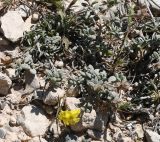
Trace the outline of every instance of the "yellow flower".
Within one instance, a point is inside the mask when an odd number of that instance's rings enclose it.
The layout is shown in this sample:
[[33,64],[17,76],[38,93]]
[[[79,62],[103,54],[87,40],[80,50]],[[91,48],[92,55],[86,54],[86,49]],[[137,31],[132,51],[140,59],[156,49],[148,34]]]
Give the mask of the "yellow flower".
[[62,121],[64,121],[62,122],[66,125],[74,125],[79,122],[80,118],[79,119],[80,109],[75,109],[77,110],[72,110],[68,111],[70,110],[63,111],[61,110],[58,116],[58,119]]

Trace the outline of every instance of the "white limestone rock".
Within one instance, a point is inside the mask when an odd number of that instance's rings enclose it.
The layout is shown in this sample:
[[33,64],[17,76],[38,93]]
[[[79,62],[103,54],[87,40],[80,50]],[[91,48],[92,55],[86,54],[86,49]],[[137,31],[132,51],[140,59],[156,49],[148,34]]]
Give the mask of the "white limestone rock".
[[65,90],[60,88],[57,88],[55,91],[55,92],[50,91],[48,94],[47,93],[43,100],[44,103],[48,105],[56,105],[60,99],[64,97],[65,93]]
[[145,130],[145,134],[147,142],[160,142],[160,135],[157,133],[153,131],[149,130]]
[[2,16],[0,20],[1,24],[1,28],[3,32],[5,37],[11,41],[14,42],[18,41],[23,35],[23,26],[24,22],[21,16],[18,12],[19,11],[8,11],[3,17]]
[[22,127],[25,133],[29,136],[33,137],[37,136],[41,136],[44,135],[47,130],[48,126],[49,126],[50,122],[47,118],[42,110],[35,106],[29,105],[30,106],[26,106],[22,109],[21,114],[22,119],[23,117],[21,124]]

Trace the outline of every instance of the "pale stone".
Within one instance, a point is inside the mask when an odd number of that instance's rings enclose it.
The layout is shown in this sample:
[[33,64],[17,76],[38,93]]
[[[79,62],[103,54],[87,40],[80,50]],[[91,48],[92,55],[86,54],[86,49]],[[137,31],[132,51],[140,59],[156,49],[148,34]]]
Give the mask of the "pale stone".
[[31,19],[32,17],[31,16],[27,18],[25,22],[23,20],[20,13],[18,12],[20,11],[9,11],[3,16],[2,16],[0,20],[1,24],[1,29],[4,34],[5,37],[9,40],[13,42],[17,42],[19,39],[23,37],[23,33],[26,31],[30,31],[33,24],[31,23]]
[[66,99],[65,104],[68,109],[68,110],[72,110],[79,109],[80,101],[80,99],[73,97],[66,97]]
[[108,121],[108,113],[106,112],[96,112],[93,108],[91,112],[84,112],[80,120],[80,122],[79,122],[75,125],[71,126],[71,129],[76,132],[78,132],[88,129],[94,129],[100,131],[104,131],[105,128]]
[[3,110],[4,113],[10,115],[14,114],[13,113],[9,105],[8,104],[6,105],[5,106]]
[[50,122],[47,118],[42,110],[35,106],[29,105],[30,106],[26,106],[22,109],[21,113],[21,117],[24,118],[20,121],[22,121],[21,125],[23,129],[27,135],[32,137],[44,135],[47,130],[48,126],[49,126]]
[[[79,122],[75,125],[71,126],[71,129],[74,131],[78,132],[88,129],[94,129],[99,131],[103,131],[104,130],[106,125],[108,121],[108,112],[104,111],[104,112],[97,111],[96,113],[96,110],[92,109],[91,112],[86,112],[82,113],[82,118],[81,116],[80,122]],[[80,99],[72,97],[67,97],[65,103],[65,104],[67,108],[67,109],[71,110],[80,109],[80,103],[81,105]]]
[[34,138],[28,141],[29,142],[48,142],[46,140],[41,137],[34,137]]
[[32,138],[28,136],[24,133],[24,132],[20,132],[18,135],[18,139],[22,141],[28,141]]
[[6,101],[7,100],[14,104],[19,104],[22,99],[21,96],[22,96],[21,93],[12,89],[11,90],[12,93],[7,95],[6,97]]
[[103,133],[99,131],[95,130],[88,129],[87,132],[88,135],[93,139],[98,140],[102,139],[103,135]]
[[28,6],[24,5],[21,5],[15,10],[18,11],[23,18],[25,18],[29,15],[30,11],[30,8]]
[[144,132],[141,124],[136,124],[135,127],[135,131],[139,139],[140,137],[142,139],[144,136]]
[[39,15],[36,13],[35,12],[32,16],[32,20],[33,22],[37,22],[39,19]]
[[9,68],[5,70],[5,71],[9,78],[14,79],[12,78],[16,77],[16,73],[15,75],[16,70],[12,68]]
[[45,79],[41,77],[42,78],[39,78],[40,87],[42,88],[45,87],[46,81],[45,83]]
[[29,70],[26,70],[25,75],[25,80],[26,86],[27,84],[29,88],[30,87],[34,89],[36,89],[40,88],[39,78],[38,78],[36,74],[32,74]]
[[5,142],[13,142],[18,141],[19,142],[18,139],[17,134],[18,133],[14,132],[7,131],[5,138]]
[[31,27],[35,25],[36,24],[32,24],[32,16],[29,16],[25,21],[23,28],[24,31],[27,32],[31,31]]
[[59,102],[57,101],[61,101],[59,100],[64,97],[65,93],[65,90],[60,88],[55,89],[55,92],[50,91],[45,97],[44,96],[43,102],[48,105],[55,105]]
[[147,142],[160,142],[160,135],[157,133],[153,131],[149,130],[145,130],[145,134]]
[[58,124],[58,122],[57,124],[55,120],[54,123],[53,121],[50,127],[50,131],[53,133],[53,137],[56,138],[61,134],[61,130]]
[[1,28],[3,32],[5,37],[11,41],[14,42],[18,41],[23,35],[23,26],[24,22],[21,16],[18,12],[19,11],[8,11],[3,17],[2,16],[0,21],[1,23]]
[[2,127],[6,124],[8,123],[8,119],[10,119],[4,114],[0,114],[0,127]]
[[19,47],[17,47],[13,50],[5,50],[4,52],[5,54],[13,59],[20,57],[19,51]]
[[16,124],[16,118],[12,116],[9,121],[9,123],[11,126],[15,126]]
[[8,76],[0,72],[0,94],[3,95],[7,95],[12,84],[12,82]]
[[122,141],[125,142],[134,142],[134,139],[133,141],[131,137],[124,137],[126,136],[122,137]]

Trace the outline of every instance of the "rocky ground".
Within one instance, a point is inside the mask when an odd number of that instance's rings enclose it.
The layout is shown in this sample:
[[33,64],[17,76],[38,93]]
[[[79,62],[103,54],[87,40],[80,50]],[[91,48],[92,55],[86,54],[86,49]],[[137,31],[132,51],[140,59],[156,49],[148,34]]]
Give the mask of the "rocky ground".
[[[64,127],[63,124],[56,119],[57,105],[59,98],[63,98],[66,94],[65,89],[59,88],[54,91],[47,92],[43,91],[46,84],[45,79],[38,74],[34,74],[29,71],[25,73],[25,85],[19,80],[17,80],[15,64],[19,58],[23,56],[23,53],[20,49],[20,40],[23,36],[24,32],[28,31],[39,21],[39,15],[38,11],[35,12],[24,4],[25,2],[16,2],[10,5],[4,5],[4,1],[0,1],[0,21],[1,25],[0,42],[0,114],[0,142],[53,142],[57,141],[64,142],[98,142],[102,141],[114,142],[140,142],[144,141],[151,142],[160,142],[160,135],[158,134],[160,130],[160,114],[160,105],[158,105],[156,110],[155,115],[146,110],[141,112],[133,112],[135,117],[136,118],[130,119],[134,115],[130,114],[127,114],[127,118],[123,119],[118,112],[112,117],[107,117],[113,115],[108,112],[107,109],[102,111],[94,109],[90,112],[85,112],[80,121],[76,126]],[[80,103],[80,98],[76,98],[72,93],[73,96],[68,96],[65,101],[67,108],[70,110],[76,109]],[[150,0],[147,5],[154,7],[160,12],[160,8],[157,6]],[[55,62],[56,66],[63,67],[63,62]],[[74,10],[77,11],[81,8],[78,3]],[[141,121],[149,118],[149,121]],[[141,1],[142,6],[145,1]],[[66,1],[66,5],[70,2]],[[159,0],[157,3],[160,6]],[[110,118],[114,120],[109,120]]]

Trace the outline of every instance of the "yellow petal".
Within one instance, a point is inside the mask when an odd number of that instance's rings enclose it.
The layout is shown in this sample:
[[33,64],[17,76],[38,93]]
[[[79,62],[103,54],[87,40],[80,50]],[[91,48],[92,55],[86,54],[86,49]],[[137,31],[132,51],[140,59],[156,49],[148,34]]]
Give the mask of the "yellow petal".
[[58,116],[58,119],[62,121],[64,121],[62,122],[66,125],[74,125],[79,122],[80,118],[78,118],[78,116],[80,113],[80,109],[76,109],[78,110],[72,110],[68,111],[70,110],[63,111],[61,110]]
[[80,113],[80,109],[76,109],[78,110],[73,110],[71,111],[71,115],[75,116],[73,117],[78,117],[78,116]]
[[75,118],[71,121],[71,125],[74,125],[80,121],[80,118]]

